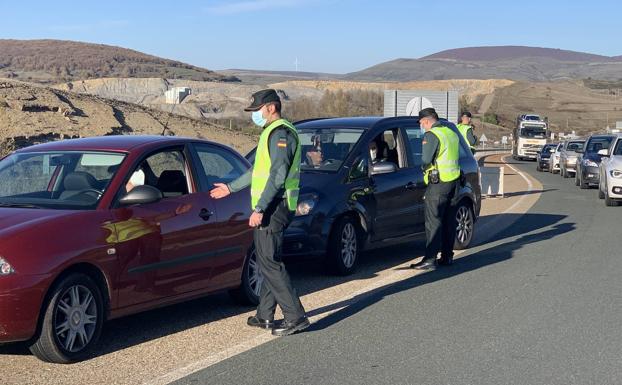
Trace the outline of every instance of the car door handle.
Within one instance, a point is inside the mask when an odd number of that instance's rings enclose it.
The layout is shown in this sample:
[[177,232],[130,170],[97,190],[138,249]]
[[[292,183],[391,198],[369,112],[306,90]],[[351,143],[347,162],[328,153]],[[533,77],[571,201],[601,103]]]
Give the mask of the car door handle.
[[210,218],[214,213],[211,211],[204,208],[200,210],[199,215],[204,221],[206,221],[210,219]]
[[416,183],[412,182],[410,182],[406,184],[405,187],[408,190],[412,190],[416,189],[417,186]]

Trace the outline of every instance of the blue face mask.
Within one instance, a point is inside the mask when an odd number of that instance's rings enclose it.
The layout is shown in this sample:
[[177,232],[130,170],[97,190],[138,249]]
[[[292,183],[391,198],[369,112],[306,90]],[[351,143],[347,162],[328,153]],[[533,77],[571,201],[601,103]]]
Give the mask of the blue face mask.
[[254,111],[252,114],[252,119],[254,123],[255,124],[260,127],[264,127],[267,122],[267,119],[264,118],[262,113],[261,110],[257,110],[259,111]]

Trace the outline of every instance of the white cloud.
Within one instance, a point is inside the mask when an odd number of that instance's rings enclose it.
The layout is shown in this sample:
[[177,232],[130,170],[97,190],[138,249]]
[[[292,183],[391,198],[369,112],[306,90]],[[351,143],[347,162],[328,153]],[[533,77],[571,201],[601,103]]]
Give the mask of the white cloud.
[[250,12],[275,8],[294,7],[306,2],[303,0],[248,0],[246,1],[232,1],[204,8],[206,12],[217,14],[233,14]]

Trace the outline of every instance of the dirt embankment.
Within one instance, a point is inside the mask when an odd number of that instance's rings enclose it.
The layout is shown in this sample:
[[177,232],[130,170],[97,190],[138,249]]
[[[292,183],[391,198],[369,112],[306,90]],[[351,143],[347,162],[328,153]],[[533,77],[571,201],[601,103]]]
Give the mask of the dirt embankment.
[[165,134],[192,137],[203,138],[230,146],[243,153],[251,149],[255,143],[254,137],[200,120],[148,108],[140,105],[88,95],[84,95],[0,78],[0,151],[4,154],[13,149],[52,140],[81,137],[120,134]]

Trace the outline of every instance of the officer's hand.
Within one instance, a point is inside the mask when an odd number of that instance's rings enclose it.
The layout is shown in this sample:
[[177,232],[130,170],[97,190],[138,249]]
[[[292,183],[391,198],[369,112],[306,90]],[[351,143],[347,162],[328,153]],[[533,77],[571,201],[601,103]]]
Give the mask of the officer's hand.
[[252,227],[257,227],[261,225],[263,217],[263,213],[253,212],[250,217],[249,220],[249,226]]
[[220,199],[225,197],[229,195],[230,191],[227,185],[223,183],[214,183],[215,187],[211,190],[210,191],[210,196],[214,199]]

